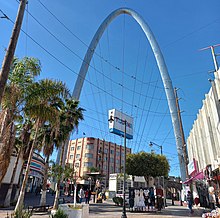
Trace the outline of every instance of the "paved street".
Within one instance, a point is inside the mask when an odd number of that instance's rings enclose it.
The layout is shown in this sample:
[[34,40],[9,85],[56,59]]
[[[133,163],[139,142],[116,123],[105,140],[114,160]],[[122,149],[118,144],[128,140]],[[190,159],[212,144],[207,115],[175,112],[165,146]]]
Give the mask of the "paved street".
[[[184,217],[188,217],[189,215],[187,207],[183,206],[179,206],[177,202],[175,204],[177,205],[172,206],[168,199],[168,207],[160,212],[154,213],[150,212],[140,213],[135,213],[127,212],[127,217],[129,218],[150,217],[163,217],[168,218],[175,217],[179,217],[183,218]],[[122,213],[122,207],[115,206],[113,202],[109,200],[101,204],[92,203],[92,201],[91,200],[90,207],[90,213],[89,217],[94,218],[98,217],[99,218],[120,218]],[[27,194],[25,200],[25,204],[26,206],[33,205],[39,205],[40,197],[40,195],[36,196],[32,194]],[[4,218],[7,216],[7,212],[10,215],[13,211],[13,207],[7,209],[0,209],[0,218]],[[34,213],[32,217],[33,218],[49,218],[49,214],[47,213]],[[201,217],[202,211],[204,210],[200,209],[194,209],[194,214],[190,217]],[[54,196],[53,196],[49,194],[47,196],[47,202],[50,206],[51,205],[53,204]],[[65,197],[66,200],[71,202],[72,198]]]
[[[168,204],[169,206],[161,212],[159,212],[153,213],[155,212],[135,213],[127,212],[127,217],[129,218],[150,217],[158,217],[156,218],[163,217],[169,218],[174,217],[188,217],[189,213],[187,207],[175,205],[176,206],[170,206],[172,205]],[[97,204],[91,204],[90,207],[90,215],[89,217],[93,218],[97,217],[102,218],[108,217],[115,218],[120,218],[122,213],[122,207],[116,207],[111,201],[101,204],[103,205]],[[195,211],[192,217],[201,217],[202,213],[202,209],[197,209],[193,210]]]

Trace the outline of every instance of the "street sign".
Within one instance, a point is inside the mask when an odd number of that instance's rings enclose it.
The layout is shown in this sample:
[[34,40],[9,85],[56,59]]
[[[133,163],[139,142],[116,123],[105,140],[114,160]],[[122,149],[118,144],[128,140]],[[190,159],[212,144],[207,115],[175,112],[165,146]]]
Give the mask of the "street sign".
[[124,136],[125,126],[125,122],[126,124],[126,138],[129,139],[133,139],[133,118],[121,112],[116,110],[117,109],[113,109],[109,110],[109,120],[113,119],[111,120],[113,121],[109,121],[109,131],[112,133],[116,134],[120,136]]

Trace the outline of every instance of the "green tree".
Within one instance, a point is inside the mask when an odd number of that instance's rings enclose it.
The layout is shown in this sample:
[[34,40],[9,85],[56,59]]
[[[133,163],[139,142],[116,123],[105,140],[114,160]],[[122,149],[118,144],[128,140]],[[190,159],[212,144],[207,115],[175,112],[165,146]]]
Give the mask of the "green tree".
[[0,132],[0,184],[6,173],[10,162],[10,158],[14,147],[15,140],[15,136],[16,128],[15,123],[20,116],[22,112],[22,108],[24,107],[26,96],[26,89],[33,83],[35,79],[40,73],[41,66],[39,60],[32,58],[26,57],[20,60],[18,58],[14,58],[13,63],[12,63],[8,80],[5,90],[1,105],[0,116],[1,129]]
[[[84,109],[80,107],[79,106],[79,101],[78,101],[71,99],[65,99],[65,103],[62,108],[60,112],[60,126],[58,136],[56,141],[61,144],[61,152],[59,164],[61,166],[63,166],[64,160],[64,154],[65,146],[67,146],[70,135],[72,131],[77,130],[79,123],[80,120],[83,120],[83,113]],[[57,180],[56,189],[56,193],[53,208],[56,209],[58,208],[58,201],[60,192],[60,188],[61,178]]]
[[49,122],[53,123],[59,122],[59,114],[60,112],[58,106],[62,100],[62,98],[66,97],[67,91],[66,87],[62,82],[49,80],[50,79],[44,79],[34,83],[27,88],[26,92],[28,93],[26,98],[26,102],[24,110],[25,116],[29,117],[34,123],[34,131],[35,131],[30,150],[25,173],[20,192],[19,197],[15,209],[15,211],[23,204],[26,185],[30,168],[30,164],[32,159],[33,152],[36,145],[37,140],[37,136],[39,132],[39,128],[43,126],[44,123]]
[[126,162],[126,173],[133,176],[144,176],[146,181],[148,181],[149,176],[155,177],[159,176],[163,176],[167,177],[170,169],[169,163],[167,159],[164,155],[160,155],[152,153],[140,152],[139,153],[127,155]]
[[46,159],[45,162],[44,178],[42,188],[42,192],[41,196],[40,205],[42,206],[46,205],[46,196],[47,182],[48,176],[49,160],[51,155],[52,155],[55,145],[54,140],[57,136],[58,125],[55,122],[53,126],[52,123],[46,123],[48,124],[44,124],[44,125],[40,130],[40,135],[42,136],[42,140],[39,141],[43,142],[41,144],[42,147],[43,145],[43,153]]

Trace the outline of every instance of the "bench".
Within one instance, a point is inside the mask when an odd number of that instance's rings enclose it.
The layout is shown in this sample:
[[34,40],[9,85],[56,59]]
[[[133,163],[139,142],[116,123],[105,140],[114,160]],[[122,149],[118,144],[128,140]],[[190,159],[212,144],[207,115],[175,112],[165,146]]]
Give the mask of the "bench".
[[50,206],[48,205],[46,205],[42,206],[39,205],[35,206],[28,206],[28,211],[32,211],[31,212],[32,215],[34,211],[37,212],[44,212],[48,211]]

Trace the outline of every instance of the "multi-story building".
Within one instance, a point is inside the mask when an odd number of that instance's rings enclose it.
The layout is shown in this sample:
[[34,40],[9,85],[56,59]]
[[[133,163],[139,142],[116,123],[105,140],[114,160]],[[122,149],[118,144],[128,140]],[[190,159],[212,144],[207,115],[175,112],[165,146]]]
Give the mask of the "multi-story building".
[[[26,192],[34,192],[38,186],[42,185],[44,176],[45,162],[44,158],[39,154],[35,152],[34,151],[32,158],[29,175],[28,176],[28,180],[26,186]],[[11,156],[10,163],[8,167],[7,172],[3,179],[0,189],[0,204],[4,201],[10,182],[12,175],[13,168],[16,161],[17,155],[14,151]],[[13,183],[13,187],[12,198],[14,197],[17,187],[18,184],[22,182],[22,178],[19,178],[21,175],[21,171],[24,176],[27,160],[24,164],[24,165],[22,169],[23,161],[20,157],[19,159],[15,176]]]
[[189,136],[187,140],[187,145],[189,161],[188,170],[191,178],[184,183],[193,183],[194,187],[195,191],[197,185],[197,190],[201,190],[201,196],[204,192],[204,188],[200,185],[199,187],[199,180],[201,184],[203,179],[207,181],[212,181],[212,185],[219,189],[220,183],[219,184],[220,174],[219,170],[220,164],[220,69],[215,74],[215,79],[210,81],[211,83],[211,88],[209,92],[205,95],[205,99],[203,101],[203,105],[199,112],[191,130]]
[[198,114],[197,113],[197,118],[194,122],[192,129],[187,140],[188,152],[189,158],[189,162],[196,161],[197,163],[198,170],[205,169],[207,165],[212,165],[213,170],[217,168],[220,163],[220,100],[219,102],[220,96],[220,71],[215,73],[215,80],[211,81],[212,87],[209,92],[209,93],[205,95],[205,99],[203,101],[203,105]]
[[[109,174],[122,172],[122,168],[124,164],[124,156],[125,150],[123,146],[97,138],[89,137],[81,138],[69,141],[68,149],[67,152],[66,163],[73,164],[77,171],[76,177],[81,178],[89,173],[92,167],[97,168],[101,174],[105,177],[108,182],[109,178]],[[131,148],[126,149],[127,154],[131,153]]]

